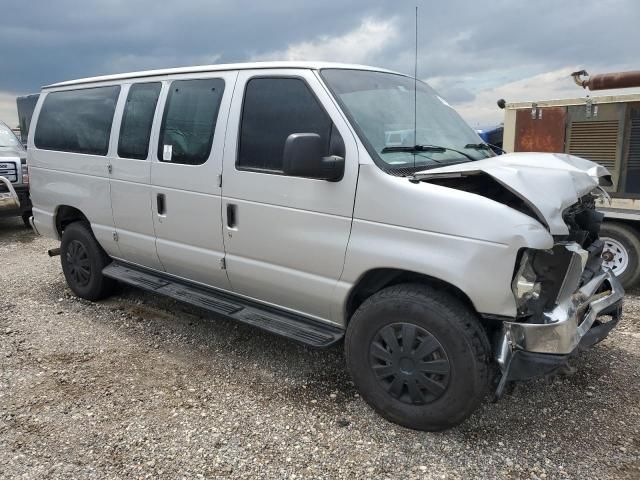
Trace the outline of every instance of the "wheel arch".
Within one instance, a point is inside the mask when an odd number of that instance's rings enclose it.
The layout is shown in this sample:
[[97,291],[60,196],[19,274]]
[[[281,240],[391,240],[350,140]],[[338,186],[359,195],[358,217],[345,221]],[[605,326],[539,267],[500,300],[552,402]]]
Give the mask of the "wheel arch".
[[348,324],[352,316],[360,305],[368,298],[383,289],[387,287],[403,283],[415,283],[427,285],[437,290],[445,291],[457,298],[466,306],[476,314],[478,313],[473,303],[467,294],[459,288],[452,284],[438,278],[421,273],[409,270],[390,268],[375,268],[363,273],[350,290],[345,303],[345,325]]
[[55,217],[55,226],[57,234],[61,239],[64,229],[70,224],[79,221],[85,222],[90,225],[89,221],[82,211],[75,207],[67,205],[60,205],[56,208]]

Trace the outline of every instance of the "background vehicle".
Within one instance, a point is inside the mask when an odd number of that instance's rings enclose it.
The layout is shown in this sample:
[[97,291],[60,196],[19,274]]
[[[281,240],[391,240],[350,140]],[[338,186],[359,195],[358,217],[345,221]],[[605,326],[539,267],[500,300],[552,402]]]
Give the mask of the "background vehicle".
[[11,129],[12,131],[15,135],[21,142],[23,145],[24,146],[26,147],[26,140],[23,141],[21,132],[19,128],[17,127]]
[[[611,202],[601,201],[597,208],[606,215],[600,235],[607,242],[603,256],[605,263],[619,278],[625,288],[633,286],[640,278],[640,172],[640,94],[619,95],[509,103],[505,107],[504,134],[503,148],[509,152],[564,152],[597,162],[607,168],[612,174],[613,185],[605,188],[611,196]],[[618,88],[625,86],[640,86],[640,72],[621,74],[609,74],[593,88],[589,83],[591,89]],[[607,79],[609,75],[615,76],[613,83]],[[595,76],[591,78],[597,81],[604,76]],[[628,83],[621,85],[619,77]]]
[[16,99],[19,124],[20,136],[22,143],[26,148],[31,120],[39,95],[40,94],[31,94],[29,95],[21,96]]
[[[80,297],[94,301],[108,295],[117,280],[190,303],[318,348],[344,341],[348,368],[364,399],[384,417],[411,428],[438,430],[460,423],[475,410],[491,387],[499,397],[506,383],[546,373],[566,364],[568,356],[603,339],[620,318],[623,291],[610,271],[601,269],[600,215],[593,208],[600,184],[610,182],[607,170],[585,159],[544,154],[496,156],[450,105],[425,83],[398,73],[370,67],[309,62],[278,62],[194,67],[83,79],[44,87],[35,110],[28,145],[34,205],[34,229],[61,241],[61,263],[68,285]],[[500,384],[491,386],[493,364],[500,370]],[[612,316],[606,324],[595,320],[603,315]]]
[[26,151],[20,141],[7,125],[0,121],[0,177],[4,177],[5,181],[0,181],[0,192],[4,199],[0,206],[0,217],[21,216],[26,226],[29,226],[29,219],[31,215],[31,203],[29,195],[29,173],[27,167]]
[[498,155],[503,153],[503,132],[504,128],[502,124],[499,125],[482,127],[477,129],[476,130],[481,139],[485,142],[491,146],[493,151]]

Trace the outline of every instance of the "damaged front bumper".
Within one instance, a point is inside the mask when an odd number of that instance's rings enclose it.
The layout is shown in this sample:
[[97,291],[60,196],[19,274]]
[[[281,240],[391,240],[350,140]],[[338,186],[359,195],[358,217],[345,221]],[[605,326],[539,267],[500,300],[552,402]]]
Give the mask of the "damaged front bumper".
[[[502,323],[496,350],[496,360],[502,372],[502,377],[496,393],[497,397],[501,395],[507,381],[523,380],[551,373],[561,367],[565,366],[569,357],[578,351],[591,346],[605,338],[621,317],[624,291],[614,274],[608,269],[601,269],[587,281],[583,282],[584,260],[586,251],[576,251],[563,281],[555,306],[547,311],[540,317],[525,322],[507,321]],[[597,318],[605,315],[612,317],[607,323],[601,323]],[[574,245],[566,249],[575,249]]]

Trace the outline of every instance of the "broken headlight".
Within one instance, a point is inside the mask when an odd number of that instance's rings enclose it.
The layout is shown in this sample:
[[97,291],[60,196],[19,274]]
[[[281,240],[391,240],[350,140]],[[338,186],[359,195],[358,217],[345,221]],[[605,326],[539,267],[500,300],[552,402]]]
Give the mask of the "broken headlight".
[[[579,288],[583,271],[590,254],[574,242],[558,242],[550,249],[545,250],[531,249],[523,249],[520,254],[512,282],[512,289],[517,305],[517,317],[532,317],[526,321],[536,320],[544,321],[544,312],[552,310],[561,298],[569,296]],[[600,255],[594,251],[593,255]]]
[[527,313],[529,304],[536,301],[540,296],[541,288],[541,284],[538,280],[532,265],[530,254],[526,249],[522,254],[519,266],[512,282],[512,289],[517,305],[518,313],[523,314]]

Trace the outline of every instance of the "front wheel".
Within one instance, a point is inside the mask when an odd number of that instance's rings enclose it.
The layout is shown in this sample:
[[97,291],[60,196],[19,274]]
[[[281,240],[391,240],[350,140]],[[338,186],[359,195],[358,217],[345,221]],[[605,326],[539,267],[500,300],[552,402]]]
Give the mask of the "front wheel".
[[115,281],[102,275],[102,270],[110,263],[110,259],[97,242],[88,226],[80,221],[66,227],[62,235],[61,248],[61,264],[68,285],[77,296],[89,300],[96,300],[104,298],[111,294],[115,285]]
[[352,317],[345,338],[346,360],[353,380],[365,401],[386,419],[409,428],[434,431],[446,429],[461,423],[478,407],[486,395],[489,378],[490,344],[474,313],[453,296],[420,284],[404,284],[386,288],[366,300]]
[[640,242],[637,231],[631,227],[623,223],[611,222],[604,222],[601,227],[599,236],[604,242],[604,247],[602,255],[603,261],[603,265],[611,269],[625,289],[634,285],[640,278]]

